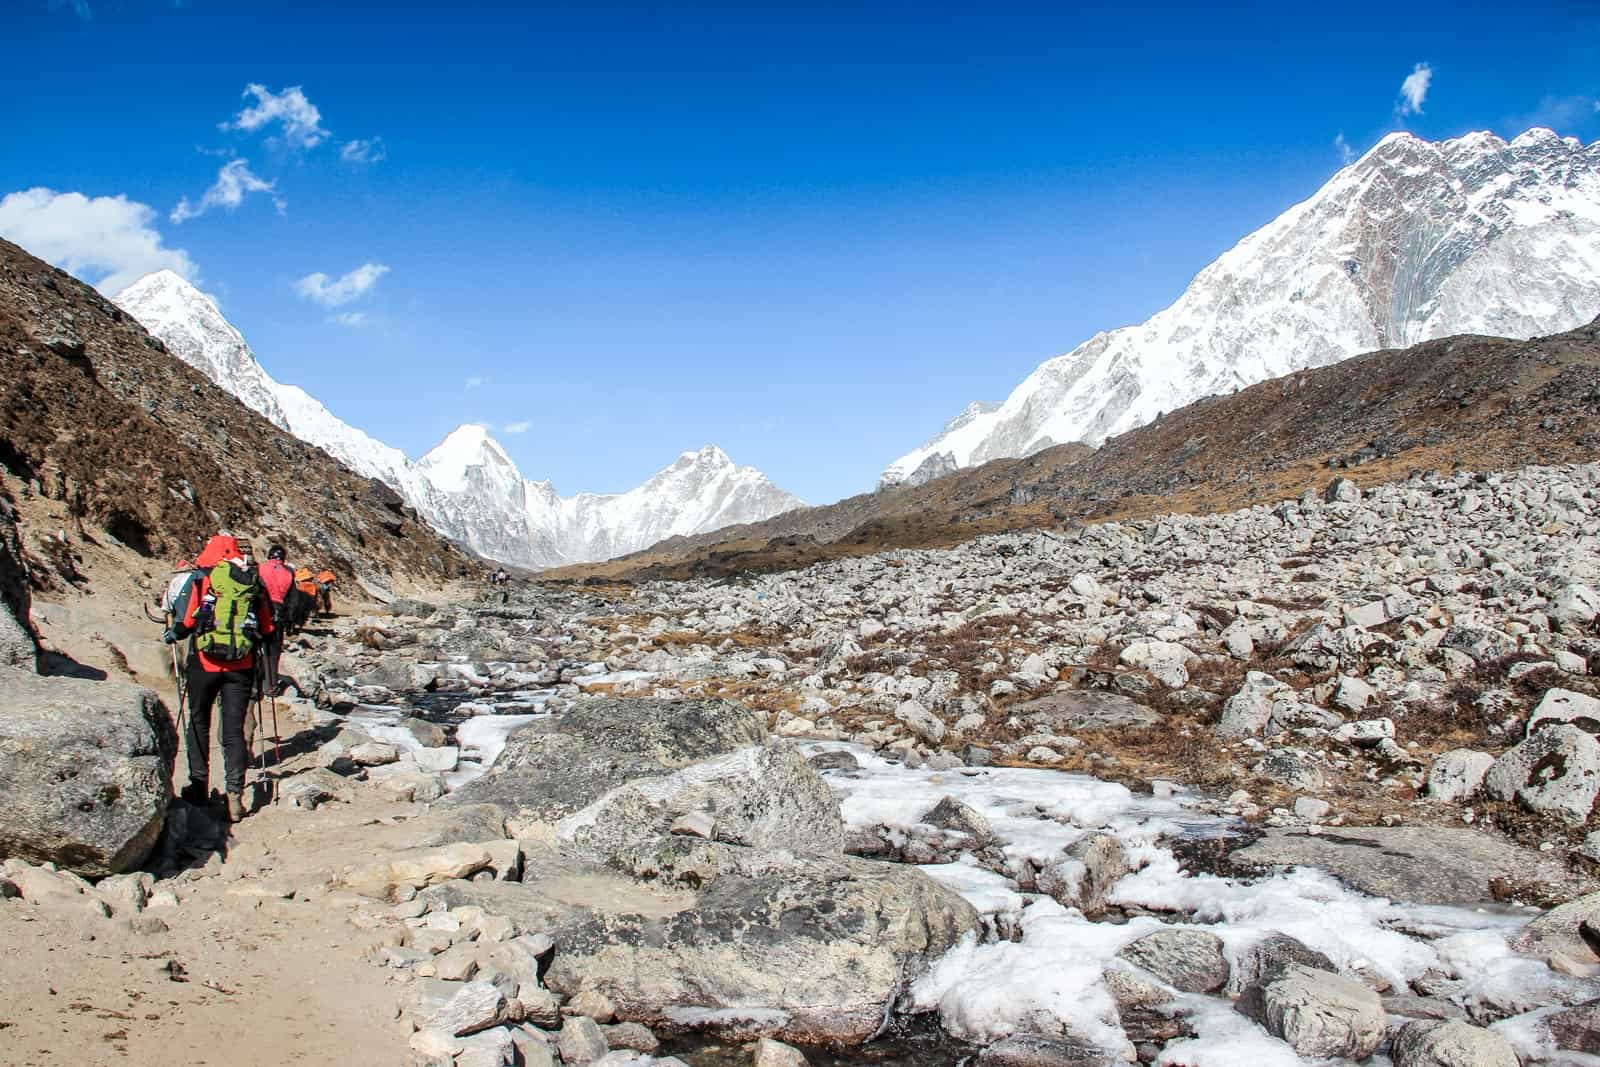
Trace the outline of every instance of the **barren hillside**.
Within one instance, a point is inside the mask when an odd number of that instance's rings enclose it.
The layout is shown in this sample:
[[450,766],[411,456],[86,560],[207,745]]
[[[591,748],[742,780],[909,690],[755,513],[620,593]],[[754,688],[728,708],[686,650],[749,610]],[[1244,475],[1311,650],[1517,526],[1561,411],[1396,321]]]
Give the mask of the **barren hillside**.
[[[176,358],[132,319],[88,286],[8,242],[0,241],[0,463],[18,480],[22,493],[62,503],[77,528],[66,533],[91,540],[107,536],[143,556],[164,560],[194,552],[208,534],[222,528],[287,545],[293,558],[318,563],[382,589],[398,578],[439,582],[474,566],[423,522],[386,485],[354,474],[324,453],[278,429]],[[37,532],[31,552],[41,553]]]
[[1281,499],[1325,486],[1334,469],[1361,484],[1375,484],[1417,471],[1467,466],[1480,471],[1588,459],[1600,454],[1600,324],[1599,320],[1571,332],[1521,341],[1466,335],[1376,352],[1194,403],[1089,451],[1084,445],[1059,446],[1020,460],[999,460],[919,486],[854,497],[834,505],[791,512],[759,525],[730,528],[702,538],[669,540],[641,554],[600,565],[546,572],[553,580],[648,579],[787,570],[821,560],[897,547],[947,546],[992,531],[1169,512],[1210,513]]

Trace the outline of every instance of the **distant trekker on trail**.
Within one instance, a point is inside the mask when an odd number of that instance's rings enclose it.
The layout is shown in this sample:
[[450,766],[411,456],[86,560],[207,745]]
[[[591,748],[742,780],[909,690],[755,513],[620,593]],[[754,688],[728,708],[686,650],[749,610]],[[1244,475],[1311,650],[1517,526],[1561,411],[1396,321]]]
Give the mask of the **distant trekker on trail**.
[[331,570],[324,569],[316,575],[317,594],[321,612],[325,615],[332,615],[331,591],[338,578]]
[[246,563],[246,552],[233,536],[212,536],[195,563],[205,575],[192,586],[187,604],[180,607],[182,614],[163,635],[168,645],[193,635],[186,673],[189,718],[187,736],[189,783],[180,793],[190,804],[203,805],[209,800],[209,759],[212,706],[221,698],[221,744],[223,751],[228,812],[231,822],[244,818],[243,788],[249,754],[244,733],[245,718],[252,695],[257,651],[263,648],[263,637],[274,632],[270,602],[253,567]]
[[259,568],[260,579],[271,605],[274,627],[263,638],[263,650],[266,656],[267,684],[273,693],[277,691],[284,636],[288,626],[286,601],[295,584],[293,570],[286,565],[286,550],[281,545],[273,545]]

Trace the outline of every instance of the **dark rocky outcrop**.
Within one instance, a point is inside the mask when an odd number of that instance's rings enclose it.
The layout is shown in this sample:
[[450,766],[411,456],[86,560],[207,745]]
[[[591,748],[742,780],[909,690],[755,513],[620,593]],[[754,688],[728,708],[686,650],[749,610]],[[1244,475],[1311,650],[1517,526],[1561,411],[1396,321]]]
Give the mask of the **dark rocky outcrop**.
[[0,667],[35,669],[38,651],[37,638],[30,617],[31,596],[27,568],[16,523],[14,505],[0,493]]

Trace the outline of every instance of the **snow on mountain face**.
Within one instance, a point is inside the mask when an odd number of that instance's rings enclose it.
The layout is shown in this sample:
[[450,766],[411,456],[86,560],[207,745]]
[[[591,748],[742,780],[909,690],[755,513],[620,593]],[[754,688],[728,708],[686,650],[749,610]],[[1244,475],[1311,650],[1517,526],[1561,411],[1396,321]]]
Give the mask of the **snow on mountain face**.
[[1485,132],[1433,144],[1406,134],[1391,134],[1311,197],[1247,237],[1200,272],[1176,302],[1144,323],[1096,335],[1069,353],[1043,363],[999,405],[974,404],[925,445],[898,459],[883,472],[880,486],[922,480],[955,469],[1075,440],[1097,444],[1195,400],[1366,352],[1464,332],[1521,338],[1566,330],[1591,320],[1600,308],[1600,142],[1590,145],[1535,128],[1508,143]]
[[140,278],[118,293],[113,300],[152,334],[162,340],[173,354],[197,369],[283,430],[290,428],[276,396],[277,384],[267,375],[238,331],[228,322],[212,300],[173,271],[164,269]]
[[637,551],[670,536],[708,532],[734,523],[755,522],[803,505],[799,499],[777,488],[757,469],[737,466],[716,446],[682,454],[673,464],[627,492],[607,495],[584,493],[563,499],[549,483],[524,480],[508,456],[481,426],[461,426],[416,464],[443,496],[436,520],[442,530],[490,558],[537,567],[606,559]]
[[666,537],[707,532],[730,524],[760,521],[804,504],[751,467],[739,468],[716,446],[682,454],[674,463],[639,486],[623,494],[560,497],[548,482],[527,482],[503,448],[480,425],[462,425],[418,462],[342,421],[302,388],[274,381],[261,366],[242,337],[205,295],[170,270],[142,277],[114,299],[174,353],[273,422],[360,473],[386,482],[441,532],[494,560],[533,567],[597,561],[643,549]]

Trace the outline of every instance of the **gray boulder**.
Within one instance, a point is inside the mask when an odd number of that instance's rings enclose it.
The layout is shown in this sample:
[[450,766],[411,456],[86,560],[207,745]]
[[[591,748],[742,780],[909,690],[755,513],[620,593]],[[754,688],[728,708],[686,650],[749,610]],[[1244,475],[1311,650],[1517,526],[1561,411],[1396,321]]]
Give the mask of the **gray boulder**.
[[914,868],[843,857],[801,857],[697,841],[716,876],[691,898],[647,911],[585,911],[555,932],[560,948],[543,980],[552,990],[569,995],[588,988],[606,995],[620,1017],[660,1030],[681,1029],[685,1018],[720,1013],[734,1031],[804,1044],[859,1043],[875,1032],[902,985],[979,924],[975,911],[963,899]]
[[1161,720],[1160,714],[1120,694],[1091,690],[1061,690],[1042,697],[1015,705],[1007,710],[1023,722],[1029,733],[1069,734],[1076,730],[1133,728],[1157,725]]
[[1202,930],[1172,929],[1158,931],[1138,939],[1123,948],[1118,954],[1121,958],[1150,972],[1180,991],[1192,993],[1212,993],[1223,988],[1229,979],[1230,969],[1223,952],[1222,941],[1215,935]]
[[1253,844],[1230,854],[1234,862],[1259,866],[1312,866],[1327,870],[1346,884],[1371,895],[1432,904],[1458,904],[1491,901],[1493,879],[1531,877],[1559,885],[1564,879],[1560,860],[1467,827],[1429,826],[1395,827],[1338,827],[1315,835],[1280,829],[1269,830]]
[[[1563,904],[1532,920],[1509,940],[1512,950],[1525,955],[1547,959],[1558,954],[1585,963],[1600,962],[1600,953],[1595,952],[1600,939],[1592,940],[1600,931],[1600,893],[1594,893]],[[1584,936],[1586,926],[1590,932],[1589,938]]]
[[1271,1033],[1284,1040],[1300,1055],[1305,1057],[1364,1059],[1371,1055],[1386,1037],[1385,1014],[1379,995],[1365,985],[1338,975],[1291,963],[1269,978],[1246,989],[1234,1007],[1260,1024]]
[[600,699],[581,702],[556,719],[536,722],[512,735],[490,772],[451,794],[443,804],[454,807],[483,804],[498,806],[514,823],[551,826],[593,803],[618,786],[640,778],[653,777],[766,741],[766,728],[760,716],[745,707],[726,701]]
[[177,751],[176,733],[168,711],[153,691],[128,684],[40,676],[18,668],[0,668],[0,795],[0,857],[18,857],[38,864],[47,860],[87,877],[98,877],[135,868],[148,856],[160,837],[170,793],[172,761]]
[[1547,1018],[1546,1024],[1559,1049],[1590,1054],[1600,1054],[1600,1000],[1595,1000],[1559,1011]]
[[1428,796],[1440,802],[1452,803],[1466,800],[1478,791],[1495,760],[1491,754],[1463,748],[1448,751],[1437,757],[1429,768],[1427,783]]
[[1443,1021],[1421,1020],[1405,1024],[1394,1040],[1391,1054],[1395,1067],[1518,1067],[1519,1060],[1508,1042],[1500,1035],[1460,1020]]
[[984,1049],[976,1059],[980,1067],[1122,1067],[1125,1061],[1091,1045],[1056,1036],[1048,1036],[1037,1034],[1014,1034]]
[[1600,700],[1590,696],[1560,688],[1548,689],[1530,715],[1526,732],[1531,735],[1548,724],[1565,723],[1579,728],[1591,734],[1600,733]]
[[1485,778],[1485,790],[1499,800],[1515,799],[1532,811],[1553,816],[1571,825],[1581,825],[1588,820],[1600,791],[1600,741],[1578,726],[1556,723],[1541,728],[1497,759]]
[[1273,932],[1238,954],[1226,991],[1227,995],[1237,996],[1245,989],[1278,974],[1292,962],[1313,969],[1332,972],[1336,970],[1334,963],[1325,955],[1289,935]]

